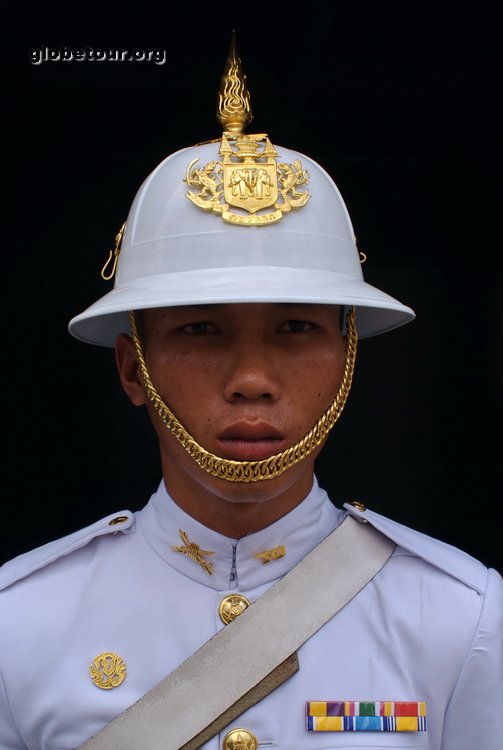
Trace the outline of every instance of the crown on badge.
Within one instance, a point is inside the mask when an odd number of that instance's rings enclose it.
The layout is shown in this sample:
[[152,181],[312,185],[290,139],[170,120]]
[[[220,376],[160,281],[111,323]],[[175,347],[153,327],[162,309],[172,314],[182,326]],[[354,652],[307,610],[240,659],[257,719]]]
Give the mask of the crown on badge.
[[224,221],[234,224],[259,226],[276,222],[291,210],[303,207],[311,197],[307,191],[297,188],[308,183],[309,174],[297,159],[291,164],[277,162],[278,153],[266,134],[244,134],[244,129],[253,117],[250,102],[250,97],[240,59],[237,53],[235,36],[233,32],[230,48],[218,98],[217,119],[223,128],[218,155],[221,159],[215,159],[203,166],[195,167],[199,159],[192,160],[188,166],[184,180],[193,190],[189,190],[186,195],[198,208],[221,216]]

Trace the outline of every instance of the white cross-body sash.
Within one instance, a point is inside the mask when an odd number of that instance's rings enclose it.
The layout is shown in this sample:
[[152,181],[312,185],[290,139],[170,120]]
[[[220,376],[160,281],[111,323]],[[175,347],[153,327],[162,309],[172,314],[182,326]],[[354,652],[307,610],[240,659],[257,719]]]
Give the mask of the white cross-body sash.
[[394,551],[394,543],[367,523],[360,523],[349,516],[328,537],[236,619],[219,632],[163,680],[78,749],[87,750],[195,750],[220,731],[248,708],[259,701],[297,670],[296,650],[355,596],[379,571]]

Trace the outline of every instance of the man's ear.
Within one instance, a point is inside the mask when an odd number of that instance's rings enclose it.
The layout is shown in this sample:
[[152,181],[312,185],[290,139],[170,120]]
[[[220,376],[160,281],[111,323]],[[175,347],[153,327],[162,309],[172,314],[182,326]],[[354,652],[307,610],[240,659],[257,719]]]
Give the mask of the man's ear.
[[138,365],[134,343],[130,337],[125,334],[120,334],[117,338],[115,348],[115,359],[120,379],[123,389],[134,405],[138,406],[146,404],[145,392],[138,371]]

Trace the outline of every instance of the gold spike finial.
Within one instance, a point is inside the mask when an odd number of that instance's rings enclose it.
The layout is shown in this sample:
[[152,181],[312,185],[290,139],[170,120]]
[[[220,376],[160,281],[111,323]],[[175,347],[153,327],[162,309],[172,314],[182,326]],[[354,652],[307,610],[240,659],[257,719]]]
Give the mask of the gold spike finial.
[[250,95],[246,83],[246,77],[243,72],[240,58],[237,53],[235,32],[233,30],[225,71],[222,77],[218,100],[217,119],[225,131],[235,137],[243,134],[245,126],[253,119],[250,103]]

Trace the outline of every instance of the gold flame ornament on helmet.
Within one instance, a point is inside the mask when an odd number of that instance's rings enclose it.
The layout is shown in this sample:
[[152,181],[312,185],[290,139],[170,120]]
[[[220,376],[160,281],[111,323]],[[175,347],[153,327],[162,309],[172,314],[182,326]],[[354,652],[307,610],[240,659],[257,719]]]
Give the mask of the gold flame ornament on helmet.
[[203,166],[196,166],[198,159],[192,160],[187,167],[184,180],[192,189],[185,196],[200,209],[220,215],[224,221],[237,225],[254,226],[266,225],[278,221],[291,210],[302,208],[311,197],[304,187],[309,182],[309,174],[298,159],[289,164],[280,161],[278,153],[266,134],[244,134],[244,127],[252,118],[249,94],[233,37],[219,96],[217,118],[224,130],[218,152],[219,159],[212,160]]

